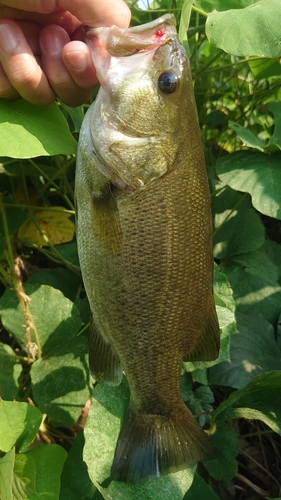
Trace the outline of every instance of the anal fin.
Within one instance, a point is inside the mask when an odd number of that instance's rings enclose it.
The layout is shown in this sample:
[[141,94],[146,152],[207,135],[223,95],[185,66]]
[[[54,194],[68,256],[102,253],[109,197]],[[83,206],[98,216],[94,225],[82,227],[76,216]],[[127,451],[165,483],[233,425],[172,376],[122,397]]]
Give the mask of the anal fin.
[[122,379],[122,368],[118,357],[111,345],[97,330],[94,324],[93,318],[91,316],[89,343],[89,361],[91,373],[95,379],[102,380],[110,385],[119,385]]
[[214,304],[213,311],[211,315],[205,323],[200,335],[197,340],[195,345],[191,352],[184,356],[183,361],[211,361],[217,358],[219,354],[220,340],[220,333],[218,321],[216,312]]

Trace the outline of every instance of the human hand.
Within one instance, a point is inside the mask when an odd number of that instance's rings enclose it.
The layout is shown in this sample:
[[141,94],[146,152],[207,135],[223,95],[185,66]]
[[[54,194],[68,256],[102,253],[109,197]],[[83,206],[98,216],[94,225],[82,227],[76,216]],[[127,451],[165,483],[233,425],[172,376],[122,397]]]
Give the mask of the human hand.
[[78,106],[89,99],[92,87],[98,83],[94,67],[88,46],[83,42],[82,24],[92,27],[116,25],[120,27],[128,27],[130,20],[130,10],[122,0],[0,0],[0,99],[15,100],[21,97],[36,105],[47,105],[54,101],[57,95],[64,103],[70,106]]

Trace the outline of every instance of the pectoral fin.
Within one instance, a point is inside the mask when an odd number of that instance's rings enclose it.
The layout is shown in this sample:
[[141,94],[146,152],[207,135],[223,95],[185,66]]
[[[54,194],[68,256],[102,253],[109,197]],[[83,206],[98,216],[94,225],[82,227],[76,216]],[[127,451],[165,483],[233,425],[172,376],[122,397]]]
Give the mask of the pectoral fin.
[[94,174],[94,179],[92,193],[91,220],[92,228],[88,228],[93,230],[96,240],[99,244],[106,252],[116,254],[120,253],[122,249],[122,239],[120,223],[117,205],[112,195],[109,182],[100,172],[96,171]]
[[208,319],[205,324],[197,341],[192,351],[186,355],[183,359],[185,361],[209,361],[213,360],[217,358],[219,354],[220,336],[219,326],[215,308],[214,306],[212,315]]

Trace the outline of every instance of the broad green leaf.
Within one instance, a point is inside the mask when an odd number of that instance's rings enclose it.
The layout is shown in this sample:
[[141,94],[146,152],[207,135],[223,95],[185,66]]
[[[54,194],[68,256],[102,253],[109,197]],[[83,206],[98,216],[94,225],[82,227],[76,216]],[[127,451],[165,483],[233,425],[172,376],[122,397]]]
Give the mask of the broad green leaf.
[[13,476],[13,486],[12,484],[13,498],[16,500],[20,500],[29,498],[33,495],[35,495],[35,499],[38,495],[36,489],[36,465],[34,459],[26,453],[22,453],[24,454],[16,455],[15,460]]
[[[33,332],[32,341],[39,342],[40,349],[44,348],[44,352],[47,353],[50,340],[54,346],[57,342],[58,346],[62,343],[67,344],[66,336],[71,337],[77,333],[82,323],[77,308],[58,290],[50,286],[37,284],[26,284],[24,287],[25,294],[31,299],[28,303],[30,312],[36,327],[38,339]],[[26,339],[25,318],[17,297],[15,291],[11,290],[6,290],[0,301],[0,312],[2,323],[7,330],[12,333],[20,344],[26,344]]]
[[265,151],[266,143],[266,141],[263,141],[258,138],[252,131],[247,128],[245,128],[236,123],[229,121],[229,127],[234,130],[243,143],[243,145],[245,145],[249,147],[250,148],[254,148],[259,150],[263,152]]
[[213,234],[214,256],[219,259],[223,259],[227,256],[251,251],[260,247],[264,241],[264,228],[259,216],[252,207],[248,197],[218,183],[218,191],[212,195],[212,208],[214,215],[214,229]]
[[6,156],[14,158],[29,158],[44,155],[73,154],[76,152],[77,144],[70,132],[66,121],[56,103],[43,107],[35,106],[23,100],[12,102],[1,100],[0,101],[0,156]]
[[[31,376],[34,399],[39,408],[58,424],[67,427],[74,425],[77,421],[86,402],[89,397],[90,389],[88,379],[88,368],[87,364],[88,350],[88,345],[86,337],[74,337],[69,334],[67,327],[58,340],[58,346],[54,338],[50,343],[42,358],[34,362],[31,369]],[[59,345],[60,342],[65,345]]]
[[34,439],[42,422],[42,415],[39,409],[27,403],[14,401],[8,401],[0,400],[0,450],[6,452],[10,451],[12,447],[16,445],[16,448],[20,450],[26,448]]
[[83,432],[81,430],[76,437],[68,454],[66,462],[65,462],[61,477],[61,486],[59,500],[93,500],[93,494],[97,491],[94,485],[90,480],[86,464],[83,460],[82,454],[85,441]]
[[127,383],[125,377],[122,383],[119,387],[111,387],[103,383],[99,383],[94,390],[94,396],[90,412],[85,428],[85,443],[83,456],[88,468],[89,475],[94,484],[99,490],[105,499],[114,500],[120,497],[129,500],[155,500],[155,498],[174,498],[181,500],[192,483],[194,475],[195,468],[189,469],[158,478],[157,480],[151,480],[139,485],[130,485],[120,482],[112,481],[107,488],[102,488],[101,485],[105,479],[109,478],[116,444],[120,428],[120,422],[123,417],[129,398],[129,392]]
[[237,333],[231,337],[230,350],[230,363],[223,363],[214,367],[209,370],[209,383],[212,385],[226,386],[241,389],[257,375],[273,370],[281,370],[281,351],[278,346],[275,338],[275,334],[273,326],[265,320],[263,316],[259,314],[253,314],[245,315],[237,312]]
[[252,252],[234,256],[220,264],[221,269],[226,275],[232,288],[237,311],[247,314],[253,312],[257,314],[261,313],[270,322],[274,324],[280,314],[281,292],[281,288],[279,284],[279,270],[274,261],[271,261],[271,253],[268,249],[267,244],[259,249]]
[[0,496],[1,500],[14,500],[12,496],[13,471],[15,459],[15,447],[14,447],[0,459]]
[[[67,426],[73,425],[77,420],[89,396],[88,367],[87,356],[88,350],[86,337],[77,335],[82,323],[78,308],[58,290],[46,285],[25,284],[25,292],[30,299],[29,309],[35,328],[32,339],[39,348],[39,359],[32,364],[31,373],[34,400],[41,410],[46,413],[57,423]],[[7,290],[0,300],[0,312],[3,324],[7,330],[15,336],[19,343],[26,344],[25,331],[25,319],[14,290]]]
[[181,14],[179,29],[179,34],[178,34],[180,42],[184,44],[185,49],[189,57],[190,57],[190,53],[187,36],[187,32],[190,20],[191,13],[192,9],[193,0],[184,0],[182,7]]
[[[60,290],[66,297],[72,301],[74,301],[77,295],[77,292],[82,280],[81,277],[74,273],[69,270],[62,267],[57,267],[53,269],[47,269],[33,273],[28,279],[28,283],[48,285],[52,287]],[[88,321],[90,317],[90,312],[88,312]]]
[[231,482],[238,469],[238,465],[235,457],[238,455],[238,441],[236,433],[229,423],[225,422],[218,422],[215,432],[210,437],[216,446],[218,454],[218,457],[204,461],[204,466],[212,477],[219,481]]
[[218,265],[215,262],[214,267],[214,296],[216,305],[227,309],[231,311],[235,311],[235,305],[233,297],[233,293],[229,283],[226,276],[221,271]]
[[206,24],[206,33],[210,43],[222,49],[227,53],[240,56],[245,56],[280,57],[281,53],[281,49],[279,27],[276,21],[281,15],[281,5],[279,0],[262,0],[243,9],[234,9],[221,12],[212,12],[208,17]]
[[218,175],[222,182],[230,186],[233,189],[251,194],[253,206],[262,213],[271,217],[281,219],[281,171],[280,167],[281,157],[281,153],[276,153],[271,155],[267,155],[260,152],[244,151],[238,151],[220,158],[217,162],[216,168]]
[[181,378],[181,395],[184,401],[193,414],[199,415],[198,420],[199,424],[203,427],[210,419],[210,412],[213,408],[212,403],[214,403],[214,396],[212,391],[209,387],[205,386],[201,386],[194,390],[192,390],[192,379],[189,373],[185,373]]
[[82,106],[75,107],[73,108],[68,106],[64,103],[60,101],[60,105],[65,109],[71,118],[72,121],[74,125],[74,130],[75,132],[79,132],[84,118],[84,107]]
[[31,500],[58,500],[60,488],[60,477],[63,466],[66,459],[67,453],[61,446],[54,444],[49,445],[43,445],[29,451],[21,455],[16,456],[14,472],[13,491],[13,500],[22,500],[26,499]]
[[8,345],[0,342],[0,398],[7,400],[13,400],[16,396],[19,388],[19,384],[18,380],[20,375],[22,372],[22,366],[20,362],[17,358],[12,348]]
[[254,77],[258,80],[266,79],[272,76],[281,76],[281,66],[278,58],[274,58],[266,59],[262,58],[260,59],[255,59],[248,62],[249,66]]
[[218,496],[216,495],[214,491],[204,480],[198,473],[195,473],[194,479],[192,484],[190,488],[184,497],[184,500],[220,500]]
[[21,208],[17,207],[9,207],[8,204],[13,202],[12,199],[2,195],[2,200],[4,207],[4,213],[0,214],[0,233],[5,237],[4,222],[5,217],[9,234],[14,234],[27,219],[27,215]]
[[61,212],[57,212],[47,209],[37,211],[34,215],[34,221],[30,218],[24,222],[24,223],[20,228],[18,234],[18,238],[22,244],[28,245],[32,245],[34,244],[40,247],[49,245],[49,243],[56,245],[72,241],[75,231],[74,222],[70,220],[71,214],[63,212],[63,207],[57,207],[53,206],[52,209],[62,210]]
[[205,12],[210,12],[214,10],[221,11],[223,11],[231,9],[242,9],[258,1],[259,0],[194,0],[194,5],[198,8]]
[[215,422],[232,418],[236,418],[259,419],[265,423],[277,433],[281,436],[281,410],[280,397],[281,375],[281,370],[261,374],[257,376],[248,384],[244,388],[233,392],[228,399],[221,403],[217,409],[212,413],[212,421]]

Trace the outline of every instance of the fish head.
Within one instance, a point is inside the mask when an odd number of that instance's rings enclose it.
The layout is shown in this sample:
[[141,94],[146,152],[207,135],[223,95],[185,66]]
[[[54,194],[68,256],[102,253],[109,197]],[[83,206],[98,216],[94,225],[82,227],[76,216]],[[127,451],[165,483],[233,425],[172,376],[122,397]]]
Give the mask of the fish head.
[[185,102],[190,94],[191,79],[188,60],[185,51],[178,39],[173,15],[168,14],[152,22],[136,27],[121,29],[117,27],[87,29],[86,35],[101,86],[92,114],[91,128],[92,140],[96,151],[103,163],[104,168],[113,183],[128,185],[136,189],[142,189],[174,168],[183,128]]

